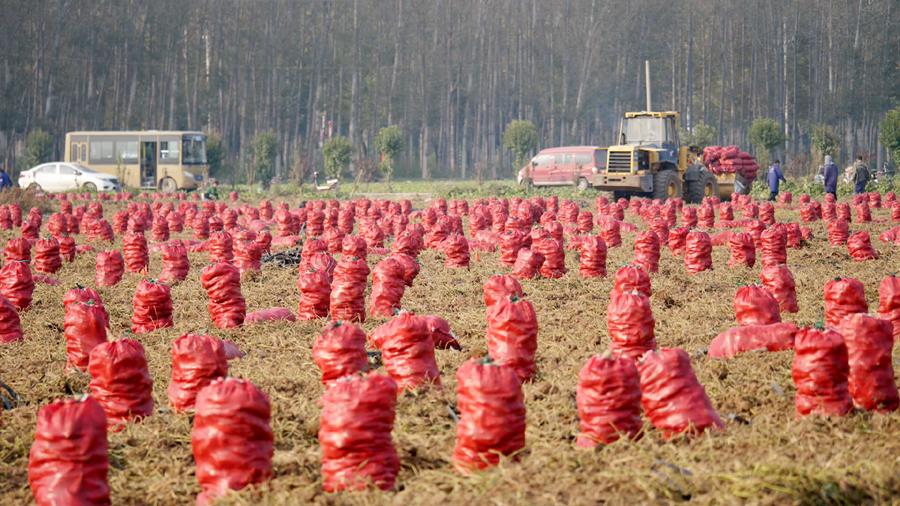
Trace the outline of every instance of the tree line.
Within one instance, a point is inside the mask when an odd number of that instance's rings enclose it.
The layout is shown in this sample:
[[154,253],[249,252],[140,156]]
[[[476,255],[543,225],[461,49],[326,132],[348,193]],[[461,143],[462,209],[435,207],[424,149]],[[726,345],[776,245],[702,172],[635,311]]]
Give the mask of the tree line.
[[[536,127],[539,146],[612,143],[623,111],[644,109],[643,60],[651,61],[653,108],[680,111],[683,135],[710,137],[713,143],[749,146],[752,121],[768,118],[781,136],[775,150],[794,162],[787,169],[800,171],[813,164],[809,157],[816,139],[826,135],[842,162],[861,154],[877,165],[887,159],[879,127],[889,109],[900,105],[900,37],[894,21],[900,13],[896,0],[686,0],[677,2],[590,0],[159,0],[5,0],[0,7],[0,159],[10,166],[22,162],[26,134],[39,129],[51,133],[53,155],[61,155],[64,132],[83,129],[192,129],[208,131],[222,158],[221,178],[256,178],[250,161],[262,150],[272,154],[272,172],[281,179],[299,179],[326,168],[325,141],[343,136],[349,145],[348,165],[360,174],[389,171],[396,177],[504,178],[512,174],[515,154],[503,148],[503,130],[512,120],[530,120]],[[398,146],[385,165],[378,132],[394,125],[390,140]]]

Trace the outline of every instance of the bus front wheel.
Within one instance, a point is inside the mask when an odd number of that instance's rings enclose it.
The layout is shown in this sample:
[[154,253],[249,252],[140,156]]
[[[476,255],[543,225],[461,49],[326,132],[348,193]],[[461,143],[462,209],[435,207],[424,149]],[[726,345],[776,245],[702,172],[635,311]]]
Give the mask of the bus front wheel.
[[164,193],[175,193],[178,188],[176,181],[170,177],[166,177],[161,180],[159,184],[159,189]]

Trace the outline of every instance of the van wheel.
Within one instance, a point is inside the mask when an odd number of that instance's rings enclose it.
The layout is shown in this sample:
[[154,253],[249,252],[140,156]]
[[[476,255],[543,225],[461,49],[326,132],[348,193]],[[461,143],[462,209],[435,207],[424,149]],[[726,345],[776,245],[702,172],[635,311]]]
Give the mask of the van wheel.
[[174,179],[170,177],[166,177],[161,180],[159,184],[159,189],[164,193],[170,194],[176,192],[178,188],[177,184]]
[[534,188],[533,181],[532,179],[523,179],[521,185],[527,192],[531,192]]
[[579,178],[576,183],[576,189],[579,191],[586,191],[590,186],[588,182],[585,178]]

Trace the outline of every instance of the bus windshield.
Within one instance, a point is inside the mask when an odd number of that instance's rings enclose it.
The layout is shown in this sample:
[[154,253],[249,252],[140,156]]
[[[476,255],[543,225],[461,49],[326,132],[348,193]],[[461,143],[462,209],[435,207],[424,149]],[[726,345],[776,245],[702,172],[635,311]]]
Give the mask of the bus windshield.
[[205,138],[198,136],[183,139],[183,147],[182,151],[183,161],[182,163],[186,165],[202,165],[207,163]]

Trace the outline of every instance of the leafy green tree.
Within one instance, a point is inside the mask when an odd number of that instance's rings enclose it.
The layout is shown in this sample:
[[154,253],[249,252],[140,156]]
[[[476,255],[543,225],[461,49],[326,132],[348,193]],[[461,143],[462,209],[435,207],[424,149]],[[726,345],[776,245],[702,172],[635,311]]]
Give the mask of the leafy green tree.
[[391,181],[394,169],[394,164],[397,158],[404,149],[404,139],[402,130],[397,125],[391,125],[380,129],[375,139],[376,147],[381,155],[380,170],[384,174],[389,186]]
[[226,150],[222,139],[218,132],[209,132],[207,135],[207,160],[209,167],[211,177],[221,178],[223,174],[226,155]]
[[836,156],[840,142],[839,138],[828,125],[821,124],[813,127],[811,134],[811,143],[817,159],[822,159],[825,155]]
[[275,171],[275,164],[277,153],[278,141],[274,132],[270,131],[266,131],[256,135],[252,141],[254,172],[255,179],[262,183],[264,188],[268,188]]
[[531,121],[525,120],[513,120],[507,126],[503,135],[503,146],[514,154],[516,158],[517,169],[523,166],[527,163],[530,154],[536,149],[538,142],[538,137],[536,127]]
[[752,122],[749,134],[749,138],[752,144],[758,148],[763,148],[763,152],[758,154],[765,156],[760,156],[761,165],[766,166],[775,148],[782,145],[786,139],[779,125],[774,119],[768,118],[757,118]]
[[882,144],[887,149],[895,164],[900,164],[900,106],[889,111],[880,125],[880,132],[879,137]]
[[324,143],[323,150],[323,154],[326,176],[332,179],[340,179],[342,174],[350,164],[352,152],[352,145],[346,137],[340,136],[330,138]]
[[701,122],[693,127],[692,131],[689,131],[682,129],[680,133],[680,137],[683,144],[690,146],[696,146],[702,149],[716,142],[717,132],[716,128]]
[[27,135],[25,143],[25,153],[22,160],[23,170],[50,161],[53,153],[53,140],[50,134],[41,129],[34,129]]

